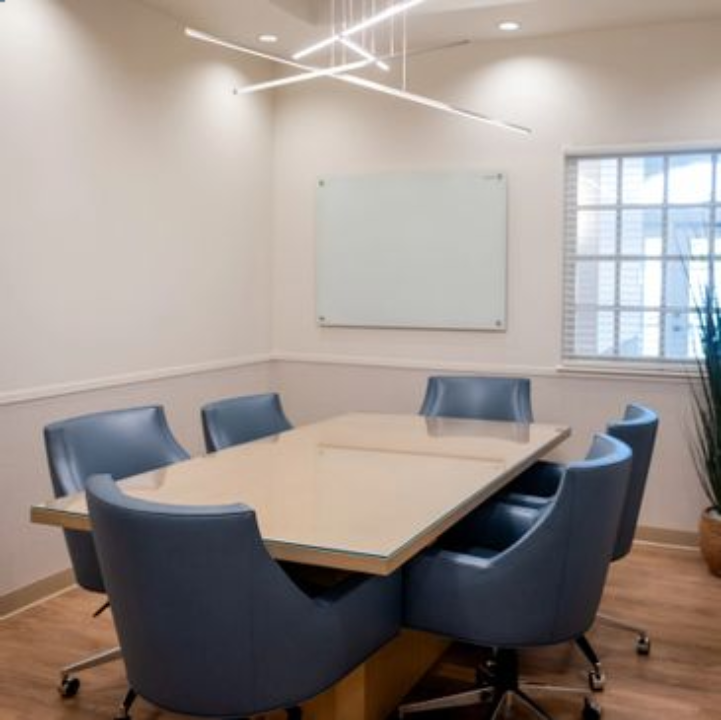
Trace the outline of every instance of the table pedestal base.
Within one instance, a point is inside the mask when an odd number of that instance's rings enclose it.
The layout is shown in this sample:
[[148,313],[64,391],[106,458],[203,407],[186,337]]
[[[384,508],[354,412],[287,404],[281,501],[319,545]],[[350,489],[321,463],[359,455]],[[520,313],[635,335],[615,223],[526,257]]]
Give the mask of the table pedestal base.
[[[363,664],[331,688],[303,706],[303,720],[386,720],[407,693],[440,657],[449,645],[448,641],[425,633],[405,630],[396,638],[378,651]],[[284,713],[273,713],[267,720],[282,720]]]

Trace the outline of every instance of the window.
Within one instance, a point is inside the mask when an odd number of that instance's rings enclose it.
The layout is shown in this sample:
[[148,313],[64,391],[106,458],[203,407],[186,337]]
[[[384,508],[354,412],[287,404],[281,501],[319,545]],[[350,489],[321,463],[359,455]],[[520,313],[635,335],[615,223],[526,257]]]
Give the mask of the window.
[[563,355],[565,360],[618,360],[635,362],[676,363],[692,360],[697,354],[697,321],[693,307],[700,301],[707,286],[721,288],[721,150],[567,157],[564,323]]

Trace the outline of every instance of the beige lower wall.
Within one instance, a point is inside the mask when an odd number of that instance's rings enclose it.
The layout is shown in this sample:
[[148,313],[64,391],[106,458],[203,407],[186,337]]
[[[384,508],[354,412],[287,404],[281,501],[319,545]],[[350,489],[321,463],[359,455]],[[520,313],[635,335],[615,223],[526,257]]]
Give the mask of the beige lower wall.
[[182,445],[193,455],[203,452],[199,409],[203,404],[213,400],[234,395],[267,391],[270,386],[270,374],[268,362],[263,362],[231,369],[193,374],[0,406],[0,477],[2,481],[2,502],[0,506],[0,601],[15,592],[66,569],[69,564],[61,533],[55,528],[32,525],[29,520],[29,509],[32,503],[44,500],[52,496],[42,437],[42,428],[48,423],[59,419],[96,411],[147,404],[160,404],[165,407],[171,427]]
[[[566,461],[585,454],[592,433],[602,430],[609,419],[618,418],[628,402],[640,402],[656,410],[661,418],[658,439],[639,524],[657,531],[684,534],[672,536],[691,538],[696,531],[700,511],[705,505],[689,452],[687,442],[690,414],[687,382],[684,378],[664,379],[649,377],[610,377],[594,375],[566,375],[550,369],[506,370],[506,373],[531,376],[534,413],[538,422],[560,422],[572,426],[572,436],[554,455]],[[349,360],[323,362],[320,357],[310,361],[280,359],[273,363],[272,385],[282,394],[287,414],[297,423],[309,422],[343,412],[354,411],[417,412],[423,396],[427,377],[432,374],[449,374],[442,366],[425,368],[392,366]]]

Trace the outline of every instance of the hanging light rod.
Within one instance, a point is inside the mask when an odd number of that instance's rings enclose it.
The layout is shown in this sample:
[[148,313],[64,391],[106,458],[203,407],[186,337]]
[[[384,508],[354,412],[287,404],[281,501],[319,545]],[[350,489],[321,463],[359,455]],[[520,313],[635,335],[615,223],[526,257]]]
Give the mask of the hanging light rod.
[[327,77],[356,70],[361,69],[370,65],[371,61],[365,59],[349,63],[321,69],[317,69],[251,85],[244,86],[240,88],[235,88],[234,92],[237,94],[251,94],[256,92],[278,88],[308,81],[318,78]]
[[187,37],[235,51],[288,66],[296,69],[300,68],[305,69],[309,69],[296,63],[279,56],[255,50],[247,46],[237,44],[226,41],[218,37],[192,28],[186,27],[184,33]]
[[320,41],[297,52],[291,57],[295,60],[299,60],[332,45],[337,42],[340,42],[368,28],[385,21],[418,5],[427,0],[406,0],[405,2],[401,2],[369,17],[337,34],[334,34]]
[[[272,87],[278,87],[280,83],[288,84],[325,76],[340,82],[350,84],[451,114],[522,134],[529,134],[533,131],[526,127],[487,116],[421,95],[371,81],[354,75],[340,74],[338,68],[319,68],[295,62],[282,57],[258,51],[241,45],[228,42],[214,36],[186,27],[185,34],[191,38],[271,61],[303,71],[304,78],[299,75],[278,79]],[[256,90],[270,88],[270,83],[261,83],[265,87],[248,86],[237,91],[244,94]]]
[[383,94],[405,100],[409,102],[494,126],[510,131],[526,135],[531,134],[531,130],[526,127],[494,118],[441,101],[393,87],[385,85],[360,77],[346,74],[337,76],[335,79]]

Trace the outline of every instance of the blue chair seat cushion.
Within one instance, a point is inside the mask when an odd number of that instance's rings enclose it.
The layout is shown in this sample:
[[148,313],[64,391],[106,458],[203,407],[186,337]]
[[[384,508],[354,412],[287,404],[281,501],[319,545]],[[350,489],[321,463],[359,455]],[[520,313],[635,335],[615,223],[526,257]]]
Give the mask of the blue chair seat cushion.
[[552,462],[541,461],[536,463],[508,485],[501,493],[499,498],[502,502],[534,508],[541,508],[547,505],[557,494],[564,471],[563,466]]
[[479,507],[441,537],[439,541],[439,546],[458,552],[469,553],[479,557],[490,557],[503,551],[512,545],[535,525],[543,514],[544,508],[533,507],[506,502],[502,500],[495,501],[491,500]]
[[472,556],[480,559],[489,560],[498,555],[498,551],[486,547],[480,546],[473,546],[465,549],[465,553]]

